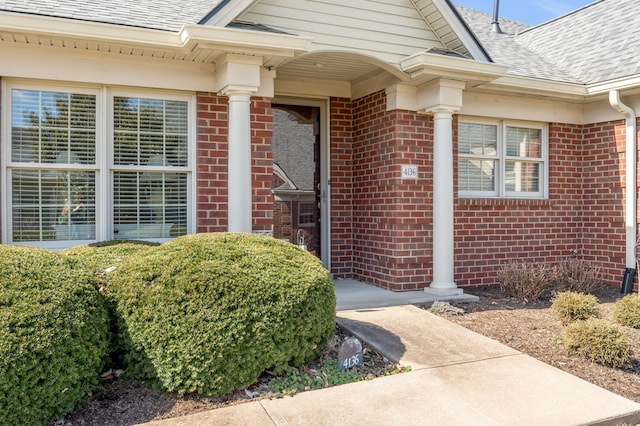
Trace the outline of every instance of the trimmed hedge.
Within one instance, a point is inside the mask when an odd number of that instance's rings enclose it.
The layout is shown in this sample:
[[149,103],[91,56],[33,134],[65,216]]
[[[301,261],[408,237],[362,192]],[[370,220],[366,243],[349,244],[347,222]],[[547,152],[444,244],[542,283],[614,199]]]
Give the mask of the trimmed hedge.
[[74,269],[58,254],[42,249],[0,245],[0,424],[42,424],[71,412],[85,401],[88,392],[94,390],[99,381],[108,350],[108,318],[102,299],[93,286],[91,274],[79,269]]
[[629,294],[615,302],[614,317],[620,324],[636,329],[640,329],[640,296],[632,294]]
[[181,394],[193,392],[211,395],[222,395],[255,382],[263,371],[270,369],[280,373],[291,365],[301,365],[318,355],[335,329],[335,297],[330,275],[315,257],[291,244],[272,238],[248,234],[215,233],[184,236],[145,252],[145,256],[121,264],[116,271],[107,275],[107,294],[113,301],[120,319],[120,330],[127,343],[127,374],[167,391],[175,391]]
[[599,315],[598,300],[594,295],[586,294],[570,291],[565,291],[557,294],[553,299],[550,309],[561,322],[566,325],[572,322],[580,320],[585,320],[591,318],[597,318]]
[[603,319],[595,318],[590,318],[586,320],[576,321],[570,324],[565,328],[563,343],[568,353],[579,355],[597,363],[614,367],[627,367],[631,361],[631,348],[629,340],[621,327],[616,324]]

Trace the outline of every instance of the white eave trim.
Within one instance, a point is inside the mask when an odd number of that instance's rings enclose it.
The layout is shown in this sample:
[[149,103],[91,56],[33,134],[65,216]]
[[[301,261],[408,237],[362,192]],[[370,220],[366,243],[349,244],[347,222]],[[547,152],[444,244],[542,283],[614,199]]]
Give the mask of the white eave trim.
[[584,99],[587,94],[587,90],[585,86],[581,84],[560,82],[523,77],[509,76],[502,76],[480,87],[483,88],[501,90],[514,93],[553,96],[555,95],[563,98]]
[[296,54],[306,52],[311,44],[313,38],[290,35],[253,31],[197,25],[189,25],[182,28],[178,34],[184,46],[196,45],[200,48],[226,50],[243,48],[255,53],[292,57]]
[[590,95],[598,95],[611,92],[613,90],[622,91],[632,89],[640,89],[640,75],[635,75],[616,79],[598,83],[592,84],[587,86],[587,93]]
[[452,57],[424,52],[421,52],[401,60],[399,64],[402,71],[408,74],[413,80],[425,76],[433,76],[442,77],[466,81],[482,81],[486,82],[491,81],[504,75],[507,71],[508,67],[492,63],[484,62],[468,59]]
[[184,26],[179,32],[131,27],[50,17],[37,16],[4,12],[0,12],[0,32],[56,38],[67,40],[76,40],[98,42],[120,46],[151,48],[159,50],[191,52],[196,49],[216,49],[258,55],[270,55],[290,57],[307,51],[311,43],[311,38],[288,35],[195,25]]

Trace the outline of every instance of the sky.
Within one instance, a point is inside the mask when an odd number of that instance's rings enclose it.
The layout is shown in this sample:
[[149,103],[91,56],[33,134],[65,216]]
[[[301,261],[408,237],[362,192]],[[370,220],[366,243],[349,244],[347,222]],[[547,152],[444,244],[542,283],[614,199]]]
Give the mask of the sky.
[[[504,17],[525,23],[531,25],[536,25],[558,17],[581,7],[594,2],[596,0],[500,0],[499,5],[499,13],[500,17]],[[482,11],[492,15],[494,8],[494,0],[451,0],[454,4],[467,7]]]

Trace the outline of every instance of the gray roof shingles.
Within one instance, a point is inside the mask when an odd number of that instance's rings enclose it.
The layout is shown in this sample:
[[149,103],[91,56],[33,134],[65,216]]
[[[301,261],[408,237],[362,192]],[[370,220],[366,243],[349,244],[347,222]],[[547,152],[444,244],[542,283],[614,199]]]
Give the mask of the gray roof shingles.
[[27,0],[6,0],[0,2],[0,10],[12,12],[56,17],[103,23],[172,31],[178,31],[183,25],[196,24],[219,3],[219,0],[194,0],[184,1],[176,0],[172,1],[160,0],[111,0],[107,1],[97,0],[39,0],[35,1]]
[[509,74],[542,79],[583,84],[596,83],[622,77],[640,74],[640,60],[638,59],[640,39],[640,4],[635,0],[599,0],[575,11],[553,20],[534,27],[501,18],[500,23],[505,34],[496,34],[491,31],[492,16],[475,10],[457,6],[458,11],[496,63],[510,66]]

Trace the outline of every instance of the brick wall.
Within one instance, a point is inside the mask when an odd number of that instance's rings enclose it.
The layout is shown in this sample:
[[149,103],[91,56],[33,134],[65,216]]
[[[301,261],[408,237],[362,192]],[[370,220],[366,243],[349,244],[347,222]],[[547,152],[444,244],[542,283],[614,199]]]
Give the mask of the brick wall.
[[352,124],[353,116],[352,106],[350,99],[332,98],[330,102],[329,124],[330,128],[330,180],[331,202],[331,271],[336,278],[352,278],[353,258],[353,178],[352,174],[353,166],[353,144],[352,140],[353,132]]
[[620,284],[624,273],[626,248],[625,227],[626,152],[625,133],[625,121],[621,121],[593,124],[584,126],[583,143],[584,151],[583,166],[584,207],[583,212],[583,257],[601,266],[603,277],[609,282]]
[[[228,191],[227,187],[228,119],[228,98],[209,93],[197,93],[197,225],[197,232],[222,232],[227,230]],[[273,197],[271,193],[271,183],[273,176],[270,144],[273,124],[270,99],[260,98],[252,98],[250,114],[251,120],[253,215],[253,230],[273,230]]]
[[[431,171],[433,130],[431,117],[407,111],[386,111],[386,99],[384,91],[353,101],[353,185],[355,189],[353,196],[353,273],[356,278],[395,290],[412,290],[428,286],[431,280],[431,223],[432,175]],[[418,165],[420,177],[416,180],[401,180],[400,175],[402,164]]]

